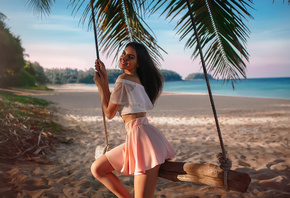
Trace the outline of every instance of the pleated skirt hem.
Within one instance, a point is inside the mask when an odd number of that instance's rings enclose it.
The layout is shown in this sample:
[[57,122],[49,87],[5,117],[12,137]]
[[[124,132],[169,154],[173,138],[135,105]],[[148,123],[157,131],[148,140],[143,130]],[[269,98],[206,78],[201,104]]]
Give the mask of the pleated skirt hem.
[[158,165],[163,163],[167,160],[172,159],[176,153],[166,138],[158,129],[153,126],[149,124],[147,117],[142,117],[133,120],[126,124],[125,126],[127,133],[126,139],[125,143],[118,146],[106,153],[108,159],[113,168],[121,174],[126,175],[135,175],[142,174]]

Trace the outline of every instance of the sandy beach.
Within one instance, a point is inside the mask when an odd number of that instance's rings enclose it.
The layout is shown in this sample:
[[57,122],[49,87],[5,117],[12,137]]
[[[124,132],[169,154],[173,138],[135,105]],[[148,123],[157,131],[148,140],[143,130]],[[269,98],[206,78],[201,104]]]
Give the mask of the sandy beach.
[[[228,192],[222,189],[185,182],[173,182],[159,178],[155,194],[155,198],[212,198],[245,197],[284,198],[290,197],[290,100],[282,99],[250,98],[244,97],[214,96],[215,103],[225,147],[232,162],[232,170],[248,173],[252,180],[246,194],[233,191]],[[104,145],[105,140],[100,101],[96,88],[90,88],[82,89],[78,86],[70,86],[56,86],[52,87],[55,91],[51,92],[18,90],[18,93],[44,99],[54,103],[48,107],[54,110],[55,120],[63,125],[75,129],[74,133],[70,132],[66,136],[75,138],[75,142],[71,144],[60,144],[53,153],[49,155],[47,160],[39,163],[23,161],[11,164],[7,163],[1,163],[0,186],[0,198],[27,197],[60,197],[79,198],[88,197],[99,198],[116,197],[100,183],[93,178],[90,171],[90,166],[94,159],[95,146]],[[158,100],[154,110],[147,113],[150,122],[162,131],[178,153],[174,161],[182,161],[198,163],[209,163],[218,164],[216,156],[221,150],[208,95],[179,94],[163,93]],[[126,134],[124,124],[119,116],[107,121],[110,147],[114,147],[124,142]],[[134,189],[132,176],[118,176],[132,194]]]

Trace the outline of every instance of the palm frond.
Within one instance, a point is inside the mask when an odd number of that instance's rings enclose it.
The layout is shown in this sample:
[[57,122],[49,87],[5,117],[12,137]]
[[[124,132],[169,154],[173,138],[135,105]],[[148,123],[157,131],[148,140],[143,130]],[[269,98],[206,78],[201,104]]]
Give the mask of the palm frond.
[[[201,42],[201,46],[205,51],[205,59],[208,71],[213,73],[213,77],[220,77],[223,79],[232,80],[239,79],[241,74],[242,77],[246,77],[245,71],[246,69],[246,65],[245,61],[248,61],[249,55],[245,46],[250,32],[242,20],[246,17],[252,17],[248,11],[249,8],[251,8],[252,0],[241,0],[237,1],[233,0],[224,1],[210,0],[198,1],[200,0],[192,0],[191,2],[192,8],[196,23],[198,33]],[[171,18],[171,20],[179,16],[179,20],[175,28],[181,40],[187,39],[185,46],[185,48],[193,48],[192,58],[196,58],[199,54],[197,43],[191,23],[185,0],[174,1],[174,0],[169,1],[159,0],[151,4],[151,12],[155,12],[162,7],[165,7],[162,14],[166,14],[166,18]]]
[[52,6],[55,2],[55,0],[25,0],[26,5],[32,9],[34,14],[39,15],[37,16],[49,15],[51,12],[51,8]]
[[[157,64],[160,64],[160,59],[163,60],[161,53],[161,51],[166,53],[157,43],[156,37],[153,32],[150,28],[142,18],[141,16],[144,15],[145,7],[145,0],[112,0],[108,1],[102,0],[96,0],[93,6],[96,17],[96,22],[98,30],[99,36],[99,41],[101,49],[108,56],[114,55],[114,61],[119,57],[119,52],[125,47],[128,42],[133,41],[139,42],[145,45],[148,49],[153,58]],[[79,22],[85,25],[88,18],[89,20],[88,26],[92,26],[92,17],[90,13],[90,6],[88,5],[84,6],[84,0],[71,0],[70,4],[74,6],[74,13],[78,12],[83,9],[83,13]]]
[[[288,6],[290,4],[290,0],[288,0]],[[275,1],[276,0],[273,0],[273,4]],[[286,0],[283,0],[283,4],[285,1]]]

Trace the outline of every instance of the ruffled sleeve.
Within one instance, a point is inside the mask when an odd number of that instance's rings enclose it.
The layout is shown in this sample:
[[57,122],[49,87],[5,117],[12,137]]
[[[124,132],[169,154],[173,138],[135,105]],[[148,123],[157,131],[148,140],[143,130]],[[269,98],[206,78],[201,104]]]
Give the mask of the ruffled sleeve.
[[110,100],[112,103],[127,107],[131,107],[130,108],[133,113],[135,108],[141,108],[146,110],[147,109],[148,110],[153,108],[153,105],[147,94],[144,89],[143,85],[127,80],[123,79],[118,79],[115,84],[114,88],[110,97]]
[[125,84],[121,81],[117,81],[115,84],[113,91],[111,94],[110,99],[112,103],[120,105],[125,105],[129,103],[128,96],[128,92],[130,92],[130,87],[123,85]]

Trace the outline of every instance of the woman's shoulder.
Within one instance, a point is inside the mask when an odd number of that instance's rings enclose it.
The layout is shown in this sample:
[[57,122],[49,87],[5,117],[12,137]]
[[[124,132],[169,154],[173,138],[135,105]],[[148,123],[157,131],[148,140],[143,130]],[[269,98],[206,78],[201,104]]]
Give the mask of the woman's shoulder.
[[123,73],[125,74],[121,74],[117,79],[117,81],[128,82],[128,81],[131,82],[139,84],[141,84],[140,79],[136,76],[130,75]]
[[120,75],[119,75],[117,79],[125,79],[126,78],[126,74],[124,73]]

